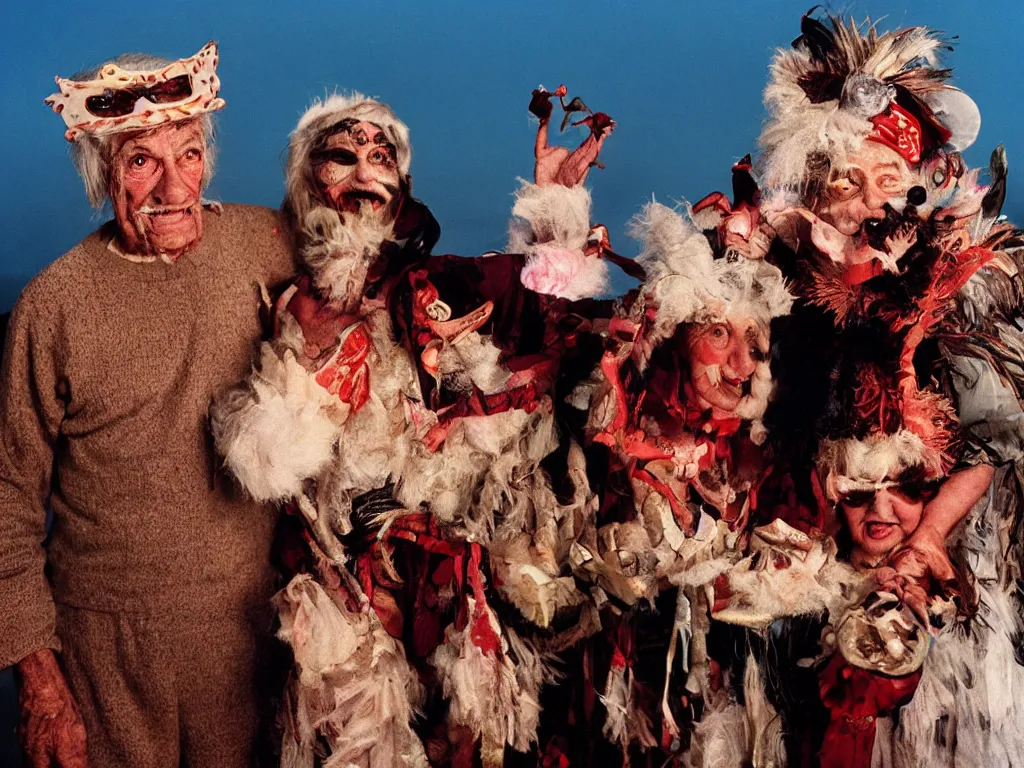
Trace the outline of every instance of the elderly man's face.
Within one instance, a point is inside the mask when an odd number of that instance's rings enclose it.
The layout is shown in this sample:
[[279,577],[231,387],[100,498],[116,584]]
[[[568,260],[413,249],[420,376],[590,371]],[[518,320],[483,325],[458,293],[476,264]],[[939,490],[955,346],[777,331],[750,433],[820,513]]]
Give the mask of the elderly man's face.
[[124,246],[128,252],[141,255],[163,254],[175,259],[198,243],[202,235],[202,214],[200,200],[205,158],[205,142],[200,120],[171,123],[150,131],[124,134],[112,159],[110,195]]
[[749,394],[751,380],[759,362],[766,360],[769,348],[767,330],[748,317],[730,317],[720,322],[696,325],[687,328],[685,335],[689,365],[689,388],[698,406],[704,409],[711,407],[727,412],[735,410],[745,395]]
[[882,144],[874,141],[865,141],[859,151],[846,159],[846,166],[830,180],[824,202],[814,211],[824,220],[845,235],[857,235],[866,219],[885,219],[885,212],[882,206],[891,200],[903,197],[915,183],[913,171],[908,164],[897,152]]
[[321,194],[336,210],[357,213],[366,207],[377,215],[390,210],[397,197],[400,179],[395,147],[382,129],[372,122],[343,122],[312,155],[315,178]]

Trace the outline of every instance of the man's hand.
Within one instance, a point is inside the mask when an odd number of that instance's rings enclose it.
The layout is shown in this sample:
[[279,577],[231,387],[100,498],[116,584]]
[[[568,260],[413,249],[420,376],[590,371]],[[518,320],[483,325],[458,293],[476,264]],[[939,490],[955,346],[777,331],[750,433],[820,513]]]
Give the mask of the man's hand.
[[965,469],[953,474],[944,481],[937,494],[924,508],[921,522],[902,548],[892,555],[889,564],[900,574],[908,579],[925,580],[929,578],[940,584],[955,580],[956,575],[946,549],[946,541],[953,528],[963,519],[986,492],[994,476],[994,470],[991,466],[982,464]]
[[[901,603],[912,611],[924,627],[930,626],[929,608],[930,598],[927,588],[928,583],[926,579],[921,579],[905,576],[898,570],[899,564],[894,562],[878,568],[874,572],[876,583],[879,590],[892,593]],[[900,553],[908,553],[912,550],[901,550]]]
[[34,652],[17,664],[16,673],[19,684],[20,718],[18,730],[20,742],[26,754],[27,764],[33,768],[49,768],[54,765],[64,768],[83,768],[87,765],[85,728],[76,703],[60,669],[53,651],[44,649]]

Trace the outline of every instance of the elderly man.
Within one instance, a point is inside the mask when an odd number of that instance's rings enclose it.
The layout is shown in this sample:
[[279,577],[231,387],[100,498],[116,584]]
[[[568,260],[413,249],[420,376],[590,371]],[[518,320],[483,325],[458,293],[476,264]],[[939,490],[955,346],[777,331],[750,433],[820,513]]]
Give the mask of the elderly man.
[[[46,100],[65,120],[74,158],[94,206],[110,201],[115,217],[42,272],[24,291],[11,317],[0,385],[0,667],[18,665],[22,740],[32,765],[99,766],[251,765],[257,725],[256,665],[271,582],[269,551],[274,519],[217,477],[207,434],[207,406],[215,390],[245,374],[258,328],[259,287],[293,273],[289,239],[276,213],[259,207],[207,205],[200,196],[213,171],[212,112],[223,107],[216,70],[218,50],[212,42],[191,58],[174,62],[128,54],[72,80],[57,80],[61,92]],[[53,512],[50,546],[44,549],[47,507]]]

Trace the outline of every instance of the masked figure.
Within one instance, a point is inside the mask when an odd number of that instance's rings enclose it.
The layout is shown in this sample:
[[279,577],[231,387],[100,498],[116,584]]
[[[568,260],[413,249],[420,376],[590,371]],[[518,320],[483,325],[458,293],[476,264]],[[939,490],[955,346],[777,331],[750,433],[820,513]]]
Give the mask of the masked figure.
[[[258,207],[211,204],[201,196],[213,173],[213,113],[221,108],[217,45],[211,42],[194,56],[174,62],[131,53],[72,79],[57,79],[59,91],[46,100],[67,124],[65,134],[93,205],[110,202],[114,218],[44,270],[23,292],[11,321],[0,386],[0,538],[2,625],[0,629],[0,665],[19,667],[24,743],[32,764],[91,765],[253,765],[260,722],[259,655],[270,636],[272,515],[215,475],[205,419],[210,397],[247,370],[258,319],[258,286],[286,279],[294,269],[286,224],[275,212]],[[48,508],[53,512],[50,544],[43,550]]]
[[[584,765],[610,750],[601,737],[622,750],[624,760],[661,748],[663,758],[685,747],[682,725],[694,716],[689,701],[710,698],[705,640],[711,607],[707,594],[717,575],[741,557],[739,540],[756,505],[757,485],[765,467],[759,447],[765,435],[761,420],[772,388],[768,361],[770,320],[786,313],[792,300],[776,266],[725,255],[715,242],[714,214],[698,217],[650,203],[634,222],[633,230],[644,246],[636,261],[646,274],[642,287],[620,300],[611,318],[592,327],[605,346],[593,375],[573,391],[572,404],[588,412],[585,430],[590,476],[602,499],[598,519],[572,547],[572,564],[578,580],[590,584],[591,599],[600,612],[602,632],[590,640],[570,677],[578,689],[576,722],[596,725],[563,749],[558,733],[547,748]],[[597,698],[602,705],[589,711],[583,702]]]
[[[552,99],[561,91],[536,91],[531,108],[541,120],[536,153],[536,182],[517,193],[510,253],[478,257],[430,256],[439,228],[427,208],[410,196],[408,130],[384,104],[360,97],[332,97],[308,111],[291,138],[286,206],[296,221],[304,273],[275,302],[273,338],[264,343],[251,381],[213,405],[217,449],[245,489],[257,498],[290,503],[302,519],[297,546],[284,557],[298,573],[277,599],[284,638],[295,652],[297,673],[288,690],[283,763],[298,766],[328,761],[370,765],[470,764],[476,753],[485,765],[501,765],[506,747],[526,751],[536,737],[539,690],[549,673],[531,633],[548,628],[558,611],[578,612],[584,598],[559,567],[568,556],[558,541],[590,507],[585,473],[578,469],[570,503],[556,496],[540,463],[557,448],[551,394],[563,350],[579,321],[570,302],[604,290],[607,272],[603,227],[592,231],[584,179],[614,123],[600,112],[583,117],[590,135],[574,153],[547,144]],[[411,716],[422,705],[425,713],[414,733]]]
[[[714,205],[726,214],[717,231],[722,242],[746,258],[765,258],[783,268],[799,296],[792,315],[776,328],[777,397],[766,416],[775,455],[787,460],[761,488],[764,507],[812,535],[839,535],[839,550],[883,597],[868,597],[847,583],[843,600],[822,601],[814,612],[828,615],[834,635],[823,636],[819,686],[832,718],[819,755],[823,765],[868,765],[878,754],[904,765],[1006,762],[1002,755],[1019,752],[1010,723],[1020,716],[985,694],[957,697],[949,692],[968,683],[953,670],[979,667],[983,655],[1001,667],[995,678],[1016,687],[1020,666],[1009,662],[1019,621],[1014,582],[1021,558],[1009,532],[1020,528],[1019,438],[1020,410],[1021,334],[1010,318],[1019,313],[1019,237],[1013,228],[997,220],[1005,186],[1005,159],[999,149],[993,156],[990,187],[982,186],[957,153],[975,140],[981,118],[967,95],[945,83],[950,71],[937,69],[938,35],[920,27],[883,34],[835,19],[807,17],[792,50],[777,53],[766,95],[770,116],[761,137],[764,153],[758,165],[764,197],[731,210],[715,196],[695,206]],[[745,585],[751,564],[745,560],[718,585],[725,609],[714,615],[742,623],[747,611],[730,615],[731,594]],[[965,740],[979,739],[968,752],[953,746],[949,724],[991,720],[994,733],[965,726]],[[791,723],[812,721],[797,695],[783,713]],[[794,614],[772,596],[739,601],[777,606],[776,618]],[[764,590],[788,596],[794,585],[766,577]],[[804,673],[781,660],[774,674],[791,680]],[[818,751],[790,741],[790,756]],[[894,731],[886,714],[905,704]],[[988,631],[979,631],[974,612],[987,616]],[[831,584],[824,568],[814,581]],[[995,564],[998,547],[1011,556]],[[926,658],[929,633],[938,637]]]

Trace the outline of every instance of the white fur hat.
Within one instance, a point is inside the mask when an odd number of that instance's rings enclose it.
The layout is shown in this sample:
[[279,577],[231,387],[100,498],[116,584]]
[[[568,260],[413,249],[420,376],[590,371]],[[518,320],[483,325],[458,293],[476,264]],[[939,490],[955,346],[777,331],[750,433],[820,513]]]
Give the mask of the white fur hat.
[[320,137],[343,121],[350,119],[369,122],[381,128],[395,147],[397,164],[402,177],[408,175],[411,162],[411,146],[408,127],[400,121],[388,105],[356,92],[346,94],[335,93],[322,101],[316,100],[302,115],[290,138],[286,175],[287,202],[299,222],[303,221],[306,213],[316,205],[312,187],[312,172],[310,156]]
[[758,323],[767,324],[772,318],[788,314],[793,302],[780,269],[762,260],[752,260],[733,254],[715,258],[709,241],[688,216],[652,201],[631,223],[630,233],[642,242],[643,248],[637,259],[647,274],[643,289],[645,305],[656,307],[656,318],[651,329],[654,342],[670,337],[681,323],[711,322],[729,315],[744,315],[754,318]]

